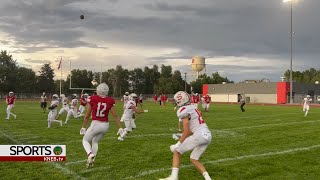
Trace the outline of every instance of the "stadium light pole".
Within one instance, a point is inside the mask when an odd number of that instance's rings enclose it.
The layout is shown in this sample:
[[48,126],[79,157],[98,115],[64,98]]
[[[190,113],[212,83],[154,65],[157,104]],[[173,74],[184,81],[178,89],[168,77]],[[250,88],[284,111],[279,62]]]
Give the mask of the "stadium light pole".
[[187,73],[184,73],[185,75],[184,79],[185,83],[185,93],[187,90],[187,86],[186,79]]
[[293,62],[292,64],[293,56],[293,0],[283,0],[283,3],[290,3],[290,96],[289,94],[290,104],[294,103],[293,102],[293,79],[292,70]]

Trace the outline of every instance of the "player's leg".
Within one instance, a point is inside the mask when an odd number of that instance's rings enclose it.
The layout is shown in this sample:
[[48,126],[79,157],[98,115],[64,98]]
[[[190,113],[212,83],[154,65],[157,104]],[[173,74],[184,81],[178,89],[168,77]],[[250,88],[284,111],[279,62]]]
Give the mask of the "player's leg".
[[8,105],[6,111],[7,115],[6,119],[9,119],[10,117],[12,106],[13,105]]
[[207,132],[199,134],[197,134],[195,135],[199,145],[194,148],[190,156],[190,160],[192,163],[200,173],[204,176],[205,180],[211,180],[211,179],[208,173],[203,165],[199,160],[202,155],[206,150],[208,146],[211,142],[212,136],[211,138],[211,133]]
[[210,106],[210,103],[205,105],[207,106],[206,107],[207,110],[207,112]]
[[14,114],[10,111],[13,109],[13,105],[8,105],[10,106],[9,111],[9,116],[12,115],[16,120],[16,114]]
[[185,140],[173,153],[172,169],[171,174],[168,178],[162,179],[165,180],[178,180],[179,166],[180,166],[181,156],[182,154],[193,149],[199,145],[196,139],[195,140],[195,135],[193,134],[194,135],[190,136],[187,138]]
[[50,123],[50,124],[49,126],[49,122],[48,122],[48,128],[52,127],[51,126],[51,123],[55,122],[60,124],[61,127],[62,125],[62,120],[56,120],[55,118],[57,114],[57,112],[51,112],[49,115],[49,116],[48,120],[49,121],[51,122]]
[[43,109],[44,113],[45,113],[47,106],[47,102],[44,102],[44,103],[43,107],[44,105]]
[[74,114],[74,110],[73,109],[69,109],[68,113],[67,114],[66,121],[65,119],[65,124],[67,124],[72,114],[73,115]]
[[[99,134],[96,135],[92,140],[92,153],[95,155],[97,155],[98,149],[98,145],[99,141],[103,138],[105,134],[108,130],[109,129],[109,125],[108,123],[104,123],[99,126],[100,130],[99,129]],[[98,122],[101,123],[103,122]]]
[[305,118],[307,115],[310,107],[308,106],[306,106],[305,111]]
[[132,129],[132,130],[136,129],[135,119],[131,119],[130,121]]
[[56,118],[54,118],[58,120],[64,112],[69,112],[67,111],[66,110],[64,107],[62,107],[59,112]]

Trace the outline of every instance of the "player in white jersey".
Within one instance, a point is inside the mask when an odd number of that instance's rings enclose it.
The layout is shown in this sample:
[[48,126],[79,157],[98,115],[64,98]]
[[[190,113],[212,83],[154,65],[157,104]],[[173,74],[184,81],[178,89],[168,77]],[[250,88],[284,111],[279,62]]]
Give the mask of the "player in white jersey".
[[129,93],[130,92],[125,92],[125,94],[123,96],[123,100],[124,106],[123,104],[124,110],[126,106],[128,101],[130,100]]
[[[123,96],[122,100],[124,104],[123,103],[123,108],[124,110],[127,104],[130,99],[129,94],[129,92],[125,92],[125,94]],[[119,120],[122,122],[123,122],[123,119]]]
[[60,97],[61,102],[62,106],[62,107],[59,112],[56,118],[57,119],[59,119],[63,113],[66,113],[64,112],[68,113],[68,112],[70,108],[69,109],[68,98],[63,94],[61,94]]
[[173,153],[173,157],[172,170],[171,175],[167,178],[161,180],[178,180],[178,175],[181,158],[181,155],[186,152],[192,150],[190,157],[191,161],[196,168],[203,176],[207,180],[211,180],[211,178],[203,165],[199,160],[202,154],[204,153],[211,141],[211,133],[203,119],[200,111],[193,105],[192,106],[190,100],[190,96],[187,92],[179,91],[174,95],[174,99],[178,107],[177,114],[178,118],[183,120],[184,130],[179,140],[176,144],[170,146],[170,149]]
[[57,110],[59,103],[59,98],[57,94],[55,94],[52,96],[52,100],[49,108],[48,109],[50,110],[48,116],[48,128],[52,127],[51,126],[51,123],[55,122],[60,123],[60,126],[62,126],[62,121],[60,120],[56,120]]
[[73,94],[72,97],[73,98],[70,104],[71,104],[70,109],[68,112],[65,122],[65,124],[67,124],[71,116],[72,114],[74,118],[78,118],[84,115],[82,114],[78,115],[78,107],[77,109],[78,103],[77,94]]
[[41,102],[40,106],[43,110],[43,113],[45,113],[47,105],[47,97],[44,91],[42,95],[40,98],[41,98]]
[[304,97],[303,104],[303,110],[305,113],[305,115],[306,117],[310,108],[310,103],[311,105],[312,100],[310,95],[307,95],[305,99]]
[[123,130],[125,130],[125,134],[118,137],[118,141],[119,140],[123,141],[123,137],[128,133],[129,133],[134,129],[136,128],[135,122],[133,116],[134,113],[138,113],[139,114],[145,112],[147,112],[147,110],[139,110],[136,108],[136,104],[135,100],[139,97],[134,93],[131,93],[129,97],[130,100],[128,101],[126,105],[122,116],[121,119],[125,124],[126,128]]

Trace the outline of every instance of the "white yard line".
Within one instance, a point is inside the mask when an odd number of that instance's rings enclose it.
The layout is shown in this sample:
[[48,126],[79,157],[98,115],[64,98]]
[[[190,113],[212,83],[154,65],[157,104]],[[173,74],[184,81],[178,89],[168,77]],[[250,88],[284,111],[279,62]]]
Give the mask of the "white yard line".
[[[53,166],[57,169],[58,169],[66,175],[72,175],[74,179],[80,179],[84,180],[87,179],[81,176],[75,172],[65,167],[58,163],[54,162],[47,162],[47,164],[49,164]],[[0,134],[16,144],[21,144],[19,145],[25,144],[14,138],[4,132],[0,130]]]
[[291,125],[298,124],[309,123],[320,122],[320,120],[314,120],[310,121],[297,121],[295,122],[281,123],[266,124],[262,125],[250,126],[238,127],[234,128],[220,129],[223,130],[230,130],[245,129],[250,129],[254,128],[267,127],[276,126]]
[[112,167],[101,167],[97,168],[93,167],[92,168],[81,171],[79,172],[82,173],[87,173],[97,171],[104,171],[111,168]]
[[[272,156],[279,155],[294,153],[303,151],[307,151],[313,149],[320,148],[320,144],[318,145],[311,146],[305,147],[295,148],[282,151],[267,152],[267,153],[260,154],[256,154],[246,155],[235,157],[225,158],[216,160],[208,161],[204,162],[204,164],[215,164],[230,161],[236,161],[244,159],[262,157],[268,157]],[[166,171],[170,171],[172,169],[169,167],[165,167],[163,168],[156,169],[140,172],[139,174],[124,178],[125,179],[134,179],[149,175],[157,173]],[[193,167],[193,165],[181,165],[180,168],[186,168]]]
[[83,163],[87,161],[88,160],[78,160],[80,161],[69,162],[65,163],[65,167],[66,166],[77,164]]

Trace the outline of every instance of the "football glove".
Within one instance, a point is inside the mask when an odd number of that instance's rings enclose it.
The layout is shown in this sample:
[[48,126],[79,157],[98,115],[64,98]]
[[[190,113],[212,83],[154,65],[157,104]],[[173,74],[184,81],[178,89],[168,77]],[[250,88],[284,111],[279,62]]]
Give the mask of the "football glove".
[[176,144],[170,146],[171,153],[172,152],[174,152],[181,144],[179,140]]
[[86,128],[81,128],[80,133],[80,135],[85,135],[86,131]]

